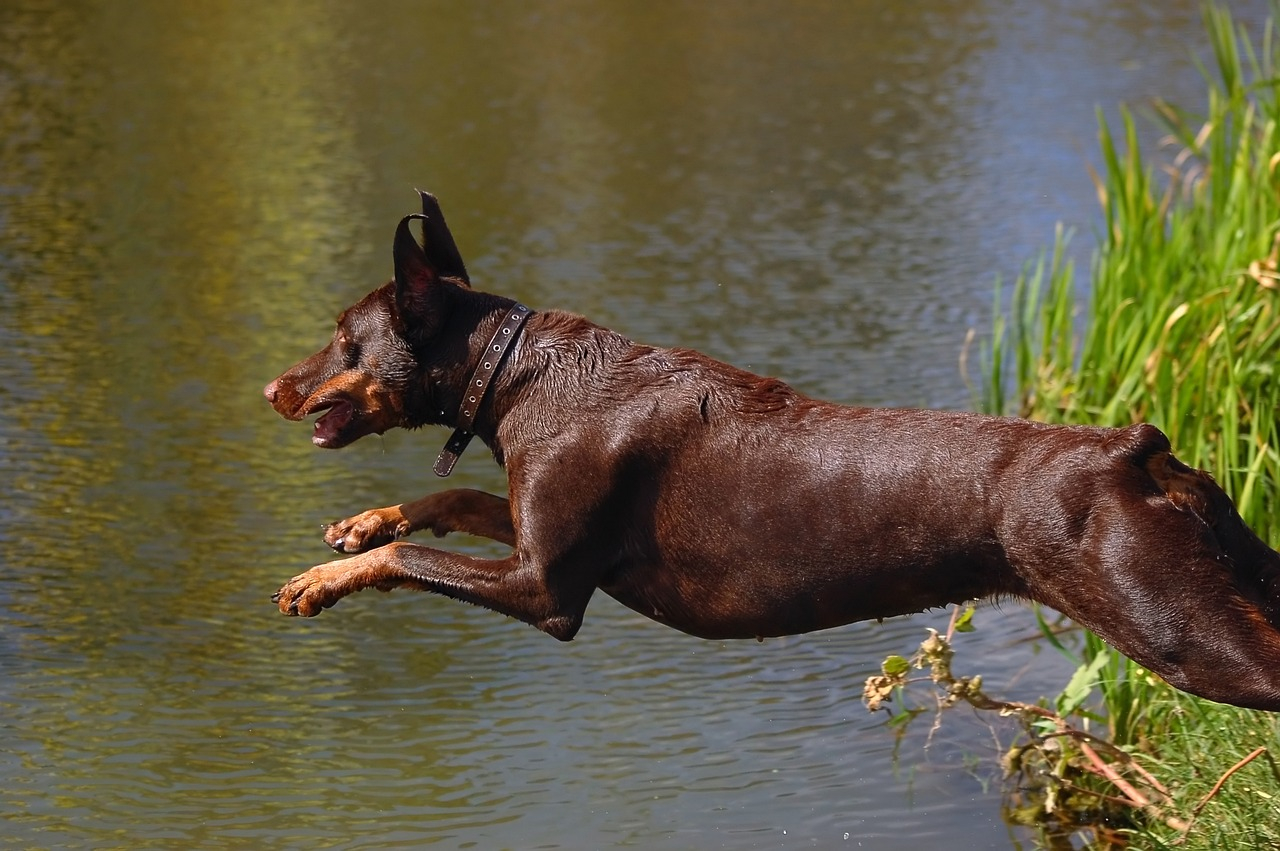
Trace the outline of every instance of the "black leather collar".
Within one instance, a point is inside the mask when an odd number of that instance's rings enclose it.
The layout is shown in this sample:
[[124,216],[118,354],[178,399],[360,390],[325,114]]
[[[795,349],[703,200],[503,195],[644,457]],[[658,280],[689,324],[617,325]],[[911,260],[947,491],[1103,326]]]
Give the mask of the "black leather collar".
[[509,310],[483,352],[480,360],[464,392],[457,419],[457,426],[436,460],[433,470],[439,477],[447,477],[474,434],[473,430],[475,419],[491,383],[500,369],[509,350],[532,311],[521,303],[516,303]]

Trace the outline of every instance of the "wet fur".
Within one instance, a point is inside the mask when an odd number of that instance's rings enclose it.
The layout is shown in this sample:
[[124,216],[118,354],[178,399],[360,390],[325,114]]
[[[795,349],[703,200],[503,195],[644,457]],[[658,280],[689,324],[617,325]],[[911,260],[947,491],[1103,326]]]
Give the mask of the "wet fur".
[[[1242,523],[1230,500],[1209,476],[1177,461],[1161,431],[1145,423],[1121,429],[1061,426],[953,412],[845,407],[805,397],[777,379],[760,377],[689,350],[644,346],[571,313],[544,311],[532,315],[480,410],[475,430],[509,474],[508,498],[466,489],[446,490],[400,505],[366,511],[327,527],[325,542],[354,557],[316,567],[289,581],[274,598],[284,613],[310,616],[363,588],[413,587],[473,603],[525,621],[564,641],[574,637],[597,588],[653,620],[707,639],[795,634],[995,595],[1034,599],[1065,613],[1177,687],[1213,700],[1280,711],[1280,558]],[[403,220],[394,237],[395,278],[341,314],[331,343],[269,384],[264,393],[278,412],[293,421],[322,412],[313,440],[331,449],[391,428],[453,423],[467,378],[512,299],[474,291],[434,197],[423,193],[425,245],[420,246]],[[513,547],[505,559],[483,559],[398,540],[420,530],[483,535]]]

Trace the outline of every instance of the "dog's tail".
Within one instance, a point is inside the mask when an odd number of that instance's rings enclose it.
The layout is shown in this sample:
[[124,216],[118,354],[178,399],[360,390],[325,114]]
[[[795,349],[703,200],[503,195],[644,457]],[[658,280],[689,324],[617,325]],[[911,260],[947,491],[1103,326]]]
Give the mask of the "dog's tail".
[[1131,461],[1148,474],[1159,489],[1178,508],[1197,517],[1208,527],[1235,574],[1237,587],[1241,594],[1256,604],[1271,625],[1280,631],[1280,555],[1257,536],[1244,522],[1231,499],[1209,474],[1186,465],[1172,454],[1168,438],[1154,426],[1143,424],[1124,429],[1113,441],[1114,449],[1124,453]]

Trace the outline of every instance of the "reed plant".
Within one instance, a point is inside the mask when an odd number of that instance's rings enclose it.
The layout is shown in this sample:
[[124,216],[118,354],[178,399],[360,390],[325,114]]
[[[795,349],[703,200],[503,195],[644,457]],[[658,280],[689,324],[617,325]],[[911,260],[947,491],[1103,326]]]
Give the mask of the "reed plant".
[[[1046,421],[1116,426],[1147,420],[1167,432],[1181,460],[1209,471],[1234,499],[1245,521],[1273,546],[1280,543],[1280,385],[1276,372],[1280,354],[1280,82],[1272,22],[1255,43],[1223,6],[1209,6],[1203,14],[1215,64],[1204,70],[1209,89],[1203,115],[1157,101],[1154,114],[1169,134],[1159,169],[1143,159],[1132,114],[1123,110],[1116,130],[1100,115],[1101,172],[1092,174],[1103,214],[1086,286],[1078,283],[1067,234],[1059,229],[1052,249],[1026,269],[998,302],[980,393],[983,409]],[[1082,718],[1116,745],[1154,761],[1171,797],[1165,809],[1178,818],[1136,821],[1135,847],[1280,847],[1280,727],[1275,716],[1217,705],[1178,693],[1089,634],[1079,647],[1051,638],[1065,652],[1075,653],[1096,684]],[[1251,753],[1255,758],[1231,774],[1227,771]]]

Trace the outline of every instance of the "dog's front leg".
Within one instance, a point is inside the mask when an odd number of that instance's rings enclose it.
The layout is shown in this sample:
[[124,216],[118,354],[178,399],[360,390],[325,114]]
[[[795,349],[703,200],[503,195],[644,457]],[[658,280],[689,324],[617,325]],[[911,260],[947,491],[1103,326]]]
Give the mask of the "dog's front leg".
[[580,628],[585,608],[596,586],[583,576],[571,574],[556,581],[546,569],[523,562],[516,553],[505,559],[483,559],[398,541],[351,558],[320,565],[290,580],[272,597],[283,614],[311,617],[350,594],[371,587],[386,591],[401,587],[429,591],[484,607],[529,623],[561,640],[570,640]]
[[488,538],[514,547],[515,535],[508,501],[504,498],[473,489],[455,489],[429,495],[418,500],[384,508],[375,508],[325,527],[324,541],[336,551],[346,553],[363,553],[424,529],[440,537],[452,532],[461,532]]

